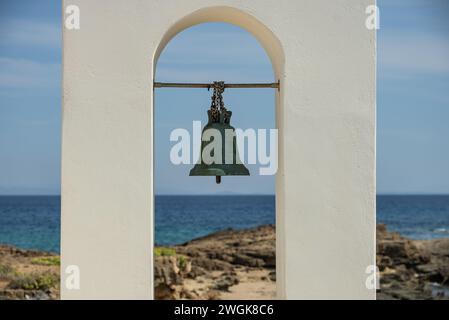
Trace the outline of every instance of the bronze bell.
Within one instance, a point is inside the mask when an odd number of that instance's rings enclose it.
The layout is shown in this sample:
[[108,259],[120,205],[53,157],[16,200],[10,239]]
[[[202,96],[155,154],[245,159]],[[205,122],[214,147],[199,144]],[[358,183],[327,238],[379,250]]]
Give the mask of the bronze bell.
[[[222,95],[224,91],[224,82],[214,82],[213,86],[214,90],[211,107],[208,111],[208,122],[202,131],[201,152],[199,161],[190,171],[190,176],[215,176],[217,185],[221,182],[221,176],[250,175],[248,170],[240,161],[237,148],[235,133],[235,128],[230,125],[231,111],[227,110],[224,106]],[[215,136],[221,137],[221,158],[218,153],[215,158],[215,150],[207,147],[214,141]],[[205,154],[216,160],[218,157],[218,161],[212,161],[209,159],[204,159],[203,151],[207,150],[211,149],[210,154]]]

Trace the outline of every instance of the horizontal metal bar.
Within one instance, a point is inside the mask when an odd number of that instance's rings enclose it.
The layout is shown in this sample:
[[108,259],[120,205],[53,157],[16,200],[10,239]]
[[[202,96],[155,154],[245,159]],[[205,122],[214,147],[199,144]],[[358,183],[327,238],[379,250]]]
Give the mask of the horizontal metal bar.
[[[208,88],[213,88],[213,83],[174,83],[158,82],[154,82],[154,88],[205,88],[210,89]],[[224,84],[225,88],[275,88],[280,89],[280,83],[278,82],[276,83],[232,83],[234,84],[228,83]]]

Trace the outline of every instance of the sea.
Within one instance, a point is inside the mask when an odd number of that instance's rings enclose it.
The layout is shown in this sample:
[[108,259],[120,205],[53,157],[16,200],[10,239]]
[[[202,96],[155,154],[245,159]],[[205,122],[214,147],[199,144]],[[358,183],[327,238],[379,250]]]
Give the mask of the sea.
[[[156,196],[155,225],[155,242],[159,245],[179,244],[201,236],[227,228],[240,229],[275,223],[275,197],[270,195],[240,196],[170,196]],[[35,249],[59,253],[60,249],[60,196],[0,196],[0,244],[7,244],[28,249]],[[377,222],[387,224],[389,230],[398,232],[403,235],[415,239],[430,239],[444,237],[449,237],[449,196],[437,195],[409,195],[405,196],[395,195],[377,196]]]

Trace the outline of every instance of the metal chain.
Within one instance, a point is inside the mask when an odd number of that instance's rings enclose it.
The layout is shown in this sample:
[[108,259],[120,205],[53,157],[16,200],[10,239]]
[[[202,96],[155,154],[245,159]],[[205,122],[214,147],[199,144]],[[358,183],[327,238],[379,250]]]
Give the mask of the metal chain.
[[213,91],[211,108],[212,118],[213,122],[220,122],[220,115],[222,114],[226,115],[227,109],[225,108],[222,95],[225,89],[225,85],[223,81],[214,81],[212,85],[214,91]]

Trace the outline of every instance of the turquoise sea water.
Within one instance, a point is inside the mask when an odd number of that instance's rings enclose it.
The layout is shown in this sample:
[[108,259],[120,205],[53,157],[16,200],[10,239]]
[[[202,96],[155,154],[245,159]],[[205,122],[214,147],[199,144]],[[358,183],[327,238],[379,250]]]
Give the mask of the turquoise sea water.
[[[275,223],[275,196],[156,196],[156,226],[155,243],[165,245],[185,242],[193,238],[226,228],[246,228],[264,224]],[[15,245],[22,248],[37,249],[55,252],[59,252],[60,218],[60,196],[0,196],[0,243]],[[377,219],[379,223],[386,223],[390,230],[399,232],[411,238],[422,239],[428,239],[442,237],[449,237],[449,196],[377,196]]]

